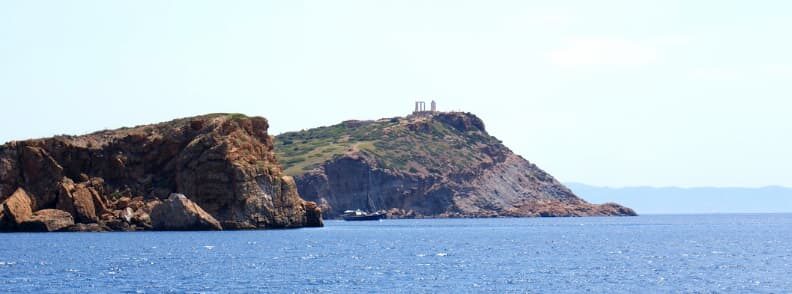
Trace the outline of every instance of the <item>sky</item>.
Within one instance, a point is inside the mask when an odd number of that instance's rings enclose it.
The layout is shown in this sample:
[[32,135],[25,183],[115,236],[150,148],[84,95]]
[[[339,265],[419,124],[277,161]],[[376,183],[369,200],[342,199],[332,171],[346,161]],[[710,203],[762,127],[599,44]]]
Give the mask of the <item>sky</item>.
[[230,112],[268,117],[272,134],[334,124],[348,119],[371,119],[407,115],[417,100],[436,100],[440,110],[470,111],[483,119],[489,132],[517,153],[564,181],[606,186],[757,187],[771,185],[792,186],[792,50],[790,1],[638,1],[463,1],[369,1],[61,1],[7,0],[0,2],[0,142],[145,124],[207,113]]

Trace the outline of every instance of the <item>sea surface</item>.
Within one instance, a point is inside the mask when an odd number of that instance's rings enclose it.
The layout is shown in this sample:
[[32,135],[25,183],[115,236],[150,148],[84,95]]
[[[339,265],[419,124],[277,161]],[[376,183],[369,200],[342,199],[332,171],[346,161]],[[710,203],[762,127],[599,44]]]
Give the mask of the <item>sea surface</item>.
[[366,222],[327,221],[325,228],[255,231],[200,232],[83,233],[22,233],[0,234],[0,292],[58,293],[115,292],[190,292],[194,293],[233,292],[339,292],[351,290],[378,293],[450,292],[581,292],[610,293],[699,292],[751,292],[792,293],[792,214],[751,214],[747,215],[680,215],[584,218],[386,220]]

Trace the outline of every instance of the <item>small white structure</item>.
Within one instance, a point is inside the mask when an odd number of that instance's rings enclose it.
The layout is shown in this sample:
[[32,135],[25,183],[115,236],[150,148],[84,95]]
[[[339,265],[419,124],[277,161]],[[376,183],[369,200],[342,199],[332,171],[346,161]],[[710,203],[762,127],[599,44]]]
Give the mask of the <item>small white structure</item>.
[[433,99],[430,104],[430,109],[428,112],[426,108],[426,103],[423,101],[416,101],[415,104],[415,108],[413,114],[432,113],[438,112],[437,111],[437,104]]

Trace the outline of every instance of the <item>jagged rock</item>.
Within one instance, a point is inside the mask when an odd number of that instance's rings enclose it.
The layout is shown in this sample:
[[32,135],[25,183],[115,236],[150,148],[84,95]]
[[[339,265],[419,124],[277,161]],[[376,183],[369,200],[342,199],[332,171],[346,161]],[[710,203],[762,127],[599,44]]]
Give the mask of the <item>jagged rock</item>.
[[278,155],[287,173],[294,176],[300,195],[307,200],[316,202],[325,217],[336,218],[348,209],[362,209],[370,212],[384,210],[392,217],[501,217],[633,215],[634,211],[616,204],[598,205],[587,203],[550,175],[510,150],[496,138],[488,134],[481,119],[472,114],[459,112],[441,113],[434,112],[373,121],[349,121],[336,125],[279,135],[276,140]]
[[144,205],[145,207],[145,202],[143,199],[143,197],[134,197],[127,207],[132,208],[134,212],[134,210],[136,210],[141,209]]
[[151,215],[152,225],[155,230],[222,230],[220,223],[212,216],[195,203],[182,194],[172,194],[169,198],[154,208]]
[[319,227],[323,227],[323,222],[321,209],[319,208],[315,202],[309,201],[305,201],[304,206],[306,218],[305,222],[307,226]]
[[33,216],[32,207],[32,201],[24,189],[19,188],[9,197],[2,203],[2,216],[0,219],[0,230],[8,231],[9,230],[16,230],[21,223]]
[[92,223],[98,220],[94,196],[97,192],[82,184],[74,184],[72,180],[64,178],[60,185],[58,198],[55,208],[66,211],[73,215],[74,219],[80,223]]
[[[51,138],[11,142],[0,146],[0,197],[6,197],[19,187],[28,191],[32,210],[58,208],[71,213],[78,223],[110,221],[117,217],[110,211],[130,208],[151,215],[152,199],[164,199],[171,193],[183,193],[219,221],[229,224],[229,228],[285,228],[305,226],[309,218],[293,181],[284,175],[274,156],[272,139],[267,132],[269,126],[266,119],[235,114],[212,114],[156,124],[98,132],[81,136],[59,136]],[[139,214],[138,220],[140,227],[147,227],[145,214]]]
[[75,224],[71,214],[65,211],[54,209],[46,209],[37,211],[28,219],[21,223],[19,227],[21,231],[30,232],[52,232],[64,229]]
[[113,231],[134,231],[134,228],[130,226],[129,222],[126,221],[122,219],[114,219],[107,221],[103,224]]
[[12,159],[18,157],[16,151],[17,150],[0,148],[0,203],[9,197],[17,188],[16,183],[20,177],[20,169],[17,161]]
[[114,208],[117,210],[121,210],[127,207],[128,207],[132,200],[130,197],[120,197],[114,204]]
[[152,228],[150,214],[147,213],[141,209],[140,209],[136,211],[135,211],[133,216],[131,220],[131,222],[139,227],[150,229]]
[[126,209],[122,210],[121,209],[120,218],[123,220],[128,223],[131,223],[134,215],[134,212],[132,208],[128,207]]

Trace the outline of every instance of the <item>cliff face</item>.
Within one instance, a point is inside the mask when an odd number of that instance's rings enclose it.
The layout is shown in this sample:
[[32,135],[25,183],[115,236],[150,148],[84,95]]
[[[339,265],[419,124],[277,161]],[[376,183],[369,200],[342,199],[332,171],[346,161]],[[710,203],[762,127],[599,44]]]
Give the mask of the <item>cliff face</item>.
[[0,147],[0,202],[19,189],[29,196],[32,210],[57,209],[69,212],[76,222],[106,229],[151,229],[151,211],[172,193],[183,194],[217,220],[226,229],[280,228],[321,225],[320,212],[314,204],[303,201],[299,196],[293,179],[283,174],[274,157],[272,138],[267,134],[268,122],[264,118],[239,115],[217,114],[176,120],[164,123],[95,133],[82,136],[60,136],[52,138],[12,142]]
[[393,217],[413,217],[582,216],[636,215],[631,209],[615,204],[596,205],[585,202],[551,176],[526,160],[513,153],[496,139],[487,134],[483,122],[474,115],[466,113],[436,113],[370,121],[349,121],[338,125],[284,134],[277,137],[276,150],[288,173],[294,175],[300,194],[307,199],[317,202],[326,217],[337,217],[347,209],[386,210]]

